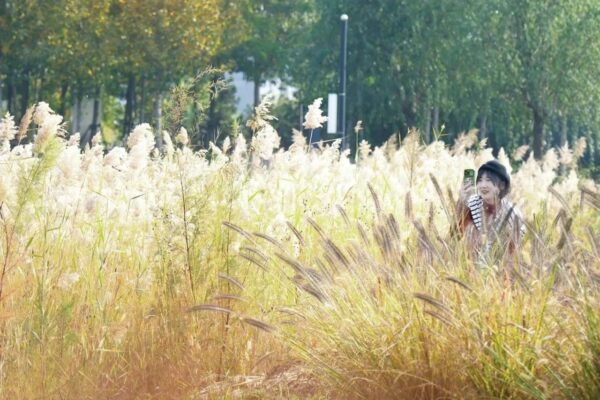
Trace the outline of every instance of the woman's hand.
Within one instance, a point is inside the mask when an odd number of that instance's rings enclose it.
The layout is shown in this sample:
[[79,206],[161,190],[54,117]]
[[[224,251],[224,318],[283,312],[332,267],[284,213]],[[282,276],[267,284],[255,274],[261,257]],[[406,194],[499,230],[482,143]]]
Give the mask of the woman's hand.
[[466,203],[469,197],[475,193],[475,187],[471,181],[469,180],[464,180],[459,192],[459,204],[466,206]]
[[[460,189],[457,203],[456,208],[456,217],[455,226],[451,230],[452,232],[457,233],[464,234],[468,225],[472,223],[472,220],[470,216],[470,212],[467,203],[469,196],[475,192],[475,188],[473,184],[470,180],[465,180],[462,185]],[[469,240],[469,244],[473,241]]]

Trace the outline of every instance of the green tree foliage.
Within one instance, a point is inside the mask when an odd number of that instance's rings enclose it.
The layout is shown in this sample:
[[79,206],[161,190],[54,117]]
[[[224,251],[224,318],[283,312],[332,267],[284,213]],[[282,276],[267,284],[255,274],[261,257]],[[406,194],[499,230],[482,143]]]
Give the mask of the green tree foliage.
[[300,88],[305,101],[337,91],[339,54],[339,17],[343,12],[349,14],[347,126],[363,119],[367,138],[379,144],[394,132],[405,133],[410,126],[420,127],[427,141],[444,125],[447,139],[474,127],[496,147],[531,144],[538,159],[547,146],[558,145],[544,129],[558,130],[560,126],[553,121],[567,120],[565,125],[574,132],[592,127],[589,140],[597,143],[598,131],[596,126],[599,90],[600,42],[600,3],[592,0],[534,2],[530,1],[448,0],[441,2],[433,0],[409,1],[375,0],[366,5],[358,0],[326,1],[315,3],[309,20],[312,27],[307,30],[291,62],[294,80]]
[[277,76],[286,79],[292,55],[295,50],[300,39],[300,35],[306,24],[306,14],[309,10],[310,0],[264,0],[260,1],[246,0],[237,0],[230,3],[229,8],[235,11],[236,18],[235,28],[225,33],[225,42],[221,57],[225,64],[231,65],[234,70],[243,72],[247,79],[255,84],[254,103],[258,105],[258,89],[265,80]]
[[[127,90],[125,94],[127,101],[124,129],[125,134],[130,130],[135,122],[133,116],[136,96],[142,104],[138,108],[138,119],[143,111],[148,92],[155,96],[165,91],[182,77],[191,74],[207,65],[220,45],[221,33],[229,19],[221,13],[221,0],[200,1],[184,0],[135,0],[133,1],[119,1],[112,4],[111,15],[114,21],[115,29],[112,37],[115,51],[122,56],[119,61],[119,72],[127,83]],[[140,93],[135,96],[136,89]]]
[[[584,134],[589,140],[586,163],[600,163],[600,137],[598,104],[600,99],[600,3],[596,0],[559,1],[555,0],[371,0],[321,0],[94,0],[0,0],[0,100],[6,100],[9,110],[19,118],[30,103],[43,99],[64,115],[78,98],[114,96],[125,99],[124,116],[118,123],[124,136],[136,122],[151,121],[160,130],[163,94],[210,65],[243,72],[257,86],[276,76],[299,88],[298,101],[304,104],[338,90],[340,14],[349,14],[348,51],[347,128],[362,120],[366,139],[378,145],[395,133],[405,134],[410,127],[419,127],[426,142],[440,136],[451,142],[459,133],[476,127],[495,149],[530,144],[538,158],[547,147],[565,145]],[[233,108],[217,102],[232,102],[232,96],[213,97],[208,108],[194,107],[191,112],[213,112],[212,122],[199,128],[202,143],[214,135]]]
[[[75,98],[86,96],[98,98],[102,87],[112,95],[125,97],[127,101],[124,123],[126,133],[144,114],[145,104],[149,97],[156,97],[186,75],[191,75],[208,64],[221,45],[221,36],[232,16],[224,12],[224,0],[104,0],[96,1],[89,0],[25,1],[1,0],[0,5],[0,70],[4,83],[3,93],[11,112],[19,115],[24,112],[29,103],[42,98],[51,102],[53,107],[64,113],[69,102],[66,94],[70,88]],[[31,90],[36,90],[36,97],[31,99]]]
[[600,94],[598,83],[594,81],[600,75],[600,29],[600,2],[584,0],[564,2],[547,1],[523,1],[499,2],[498,7],[504,18],[503,23],[498,25],[502,30],[496,34],[506,39],[506,51],[502,53],[501,60],[510,73],[510,87],[515,95],[520,96],[530,113],[533,124],[533,148],[535,157],[540,159],[544,146],[544,130],[551,115],[557,113],[566,118],[570,115],[584,111],[593,111]]

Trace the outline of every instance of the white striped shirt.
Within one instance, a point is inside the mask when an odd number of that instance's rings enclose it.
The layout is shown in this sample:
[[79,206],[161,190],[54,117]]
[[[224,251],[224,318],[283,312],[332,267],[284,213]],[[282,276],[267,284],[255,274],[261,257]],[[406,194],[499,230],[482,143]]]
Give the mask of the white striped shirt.
[[525,226],[523,222],[523,218],[521,212],[509,201],[505,198],[501,198],[500,205],[490,226],[485,226],[484,222],[483,201],[480,195],[476,194],[469,197],[466,204],[470,211],[474,225],[480,233],[487,233],[488,245],[490,245],[504,232],[511,233],[518,229],[518,233],[516,238],[519,243],[525,234]]

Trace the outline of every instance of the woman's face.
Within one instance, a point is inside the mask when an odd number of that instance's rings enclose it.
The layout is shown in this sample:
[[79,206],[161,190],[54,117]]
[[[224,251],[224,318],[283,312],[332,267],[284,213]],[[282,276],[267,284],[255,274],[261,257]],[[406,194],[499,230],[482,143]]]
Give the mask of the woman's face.
[[495,205],[499,200],[500,189],[490,178],[488,174],[485,171],[476,185],[477,186],[477,190],[483,201],[488,205]]

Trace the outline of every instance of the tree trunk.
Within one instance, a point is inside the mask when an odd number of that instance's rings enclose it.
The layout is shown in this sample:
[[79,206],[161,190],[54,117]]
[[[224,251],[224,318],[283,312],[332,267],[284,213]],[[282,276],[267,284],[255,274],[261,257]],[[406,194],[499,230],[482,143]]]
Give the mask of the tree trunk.
[[254,80],[254,107],[256,107],[259,105],[260,101],[260,96],[259,92],[260,86],[260,77],[255,77]]
[[93,108],[93,115],[90,138],[93,138],[99,130],[99,126],[100,126],[99,122],[100,102],[100,86],[96,86],[95,90]]
[[162,94],[159,92],[156,96],[154,104],[154,112],[155,128],[157,136],[156,140],[157,148],[161,149],[163,145],[162,134]]
[[11,108],[11,87],[10,76],[11,75],[7,74],[4,85],[5,85],[6,89],[6,96],[7,110],[5,111],[11,112],[12,115]]
[[[217,100],[215,96],[211,96],[210,100],[207,118],[206,123],[206,141],[201,144],[207,148],[212,135],[212,137],[216,146],[217,131],[219,126],[219,122],[217,119],[216,110]],[[215,80],[212,85],[216,84]]]
[[24,115],[29,105],[30,87],[29,71],[26,71],[24,76],[21,82],[21,105],[20,109],[21,113],[21,116]]
[[[0,111],[5,111],[2,108],[3,94],[4,84],[0,79]],[[0,15],[4,15],[3,16],[7,15],[6,10],[6,1],[0,1]],[[0,65],[4,65],[4,47],[2,43],[0,43]],[[2,112],[2,115],[4,115],[4,112]],[[8,103],[7,106],[8,108]]]
[[[559,119],[560,117],[560,140],[559,138],[560,143],[559,144],[561,148],[568,144],[568,139],[567,135],[568,131],[567,118],[561,113]],[[563,164],[561,164],[560,169],[560,175],[565,175],[566,171],[566,166]]]
[[431,122],[432,110],[430,106],[426,104],[425,121],[424,132],[423,132],[425,143],[428,143],[427,144],[431,142]]
[[36,79],[35,92],[35,96],[36,102],[39,102],[45,100],[44,97],[44,90],[43,92],[45,77],[45,71],[42,71],[41,75],[39,79]]
[[123,139],[126,138],[133,127],[133,112],[135,89],[135,76],[131,72],[128,78],[128,82],[126,96],[126,100],[124,120],[123,127]]
[[544,119],[543,112],[537,108],[532,108],[533,118],[533,151],[535,160],[540,160],[542,157],[543,146],[544,128]]
[[407,98],[403,104],[402,109],[402,110],[407,129],[414,128],[416,124],[416,114],[414,110],[414,105],[412,101],[408,99]]
[[11,76],[10,76],[8,77],[7,78],[7,93],[8,111],[13,115],[17,114],[16,113],[16,87],[13,80]]
[[69,86],[67,82],[66,81],[62,82],[61,87],[59,105],[58,113],[63,116],[65,116],[66,108],[66,98]]
[[304,131],[304,105],[301,103],[299,106],[299,130],[302,134]]
[[439,106],[435,106],[433,109],[433,130],[438,131],[439,131]]
[[142,74],[140,82],[140,88],[141,94],[140,94],[139,115],[139,124],[143,123],[145,118],[144,112],[145,100],[146,93],[145,90],[145,76]]
[[79,86],[74,94],[75,94],[75,112],[73,124],[73,131],[75,132],[79,132],[81,135],[81,125],[82,103],[82,90]]
[[479,128],[479,140],[483,140],[483,139],[487,138],[487,123],[488,113],[489,112],[485,111],[480,115]]
[[560,144],[559,142],[560,147],[564,147],[567,143],[567,135],[568,131],[567,118],[563,115],[561,115],[560,118]]
[[[3,99],[3,95],[4,83],[1,79],[0,81],[0,112],[3,111],[2,107]],[[0,58],[0,62],[2,60],[1,56]],[[4,113],[1,114],[4,115]]]

